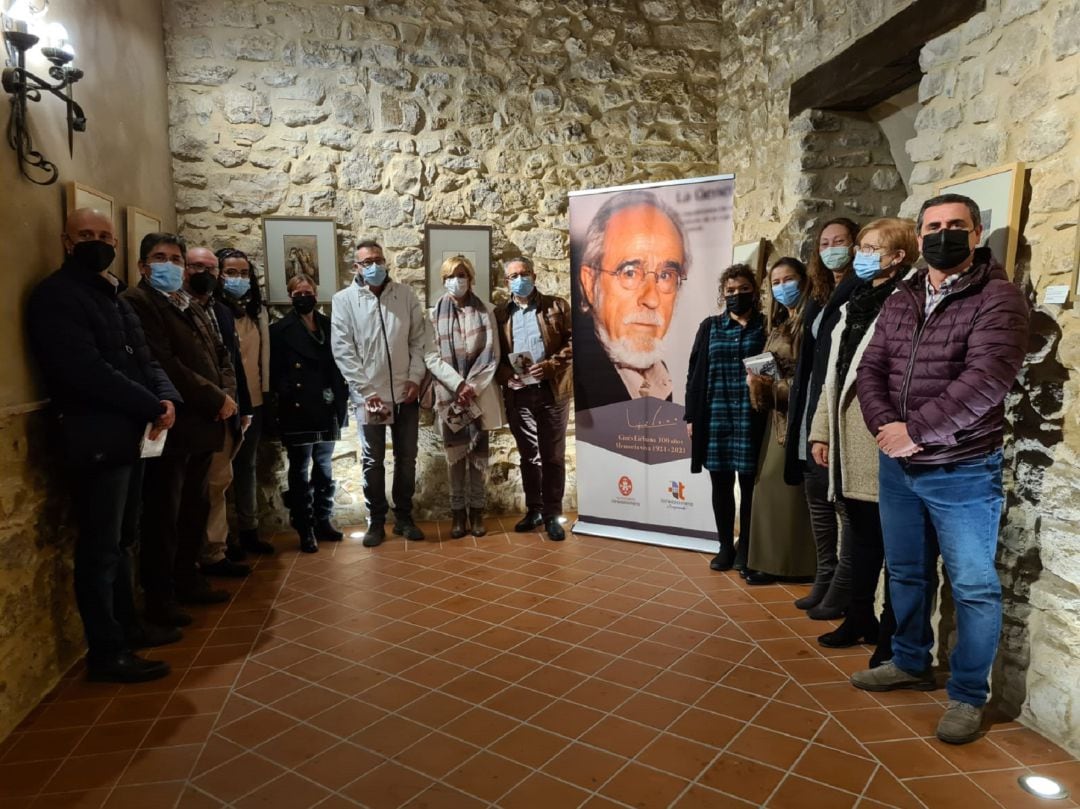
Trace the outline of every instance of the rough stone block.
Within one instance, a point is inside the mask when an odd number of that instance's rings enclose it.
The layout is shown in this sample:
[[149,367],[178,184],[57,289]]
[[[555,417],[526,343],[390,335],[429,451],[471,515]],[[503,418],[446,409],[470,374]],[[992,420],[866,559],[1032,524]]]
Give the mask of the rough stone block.
[[1059,61],[1080,51],[1080,7],[1074,2],[1065,2],[1060,6],[1052,28],[1052,46],[1054,58]]
[[920,135],[907,141],[905,147],[910,158],[916,163],[931,161],[940,158],[944,152],[944,145],[939,137]]
[[357,135],[351,128],[336,126],[324,126],[316,130],[316,141],[322,146],[333,149],[347,151],[354,149],[357,142]]
[[289,184],[287,175],[279,171],[269,171],[261,173],[231,173],[227,181],[220,189],[220,196],[224,203],[227,215],[239,216],[271,214],[278,210],[284,201]]
[[299,127],[321,122],[329,117],[331,111],[322,107],[295,107],[278,109],[276,118],[287,127]]
[[937,181],[943,178],[943,172],[940,166],[927,163],[920,163],[913,168],[910,181],[914,185],[926,185]]
[[228,58],[233,60],[266,62],[272,61],[278,57],[279,40],[275,37],[268,34],[252,34],[239,37],[233,37],[226,39],[223,48],[224,55]]
[[370,70],[368,75],[371,81],[375,84],[405,90],[410,89],[415,78],[413,74],[407,70],[383,67],[379,67]]
[[314,104],[321,104],[326,96],[326,85],[324,81],[315,76],[305,76],[298,81],[281,87],[275,94],[275,98],[283,100],[305,101]]
[[993,68],[995,73],[1011,80],[1014,84],[1019,81],[1025,72],[1035,64],[1040,51],[1039,32],[1038,27],[1028,23],[1016,23],[994,51]]
[[384,92],[381,99],[379,122],[379,131],[400,131],[415,133],[419,131],[422,119],[422,113],[418,104],[412,100],[396,98]]
[[1024,161],[1040,161],[1061,150],[1070,140],[1070,122],[1056,110],[1050,110],[1028,121],[1025,135],[1017,146],[1017,156]]
[[1045,6],[1047,0],[1001,0],[1001,6],[998,21],[998,25],[1005,25],[1017,19],[1035,12],[1039,10]]
[[174,84],[185,84],[209,86],[219,86],[224,84],[235,74],[236,69],[228,66],[220,65],[186,65],[171,68],[168,73],[169,81]]

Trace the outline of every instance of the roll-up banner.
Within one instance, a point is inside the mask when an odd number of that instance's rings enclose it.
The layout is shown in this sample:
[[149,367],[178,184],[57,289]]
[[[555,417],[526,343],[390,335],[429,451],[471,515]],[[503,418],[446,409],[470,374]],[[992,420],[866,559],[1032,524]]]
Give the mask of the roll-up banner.
[[694,179],[573,192],[569,194],[576,429],[578,519],[574,532],[697,550],[715,551],[716,534],[708,472],[690,475],[690,445],[683,416],[689,356],[699,323],[717,311],[717,279],[732,255],[733,174]]

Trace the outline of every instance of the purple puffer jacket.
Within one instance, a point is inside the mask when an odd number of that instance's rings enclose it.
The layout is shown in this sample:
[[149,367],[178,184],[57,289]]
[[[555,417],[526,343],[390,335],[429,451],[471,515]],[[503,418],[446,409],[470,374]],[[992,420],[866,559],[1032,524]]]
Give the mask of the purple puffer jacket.
[[1024,298],[986,248],[976,249],[972,269],[956,282],[930,314],[924,318],[927,269],[898,284],[897,293],[888,298],[876,322],[875,331],[857,370],[857,391],[864,419],[872,434],[889,422],[906,422],[909,436],[924,449],[907,459],[912,465],[942,464],[981,457],[1001,447],[1003,438],[1004,400],[1022,364],[1028,340],[1029,309]]

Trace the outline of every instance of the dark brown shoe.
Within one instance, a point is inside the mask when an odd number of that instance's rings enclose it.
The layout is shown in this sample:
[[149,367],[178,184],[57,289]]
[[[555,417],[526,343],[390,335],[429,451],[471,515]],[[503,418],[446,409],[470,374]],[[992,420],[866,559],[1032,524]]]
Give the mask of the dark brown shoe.
[[452,509],[452,523],[449,536],[453,539],[458,539],[464,537],[468,530],[466,514],[466,509]]

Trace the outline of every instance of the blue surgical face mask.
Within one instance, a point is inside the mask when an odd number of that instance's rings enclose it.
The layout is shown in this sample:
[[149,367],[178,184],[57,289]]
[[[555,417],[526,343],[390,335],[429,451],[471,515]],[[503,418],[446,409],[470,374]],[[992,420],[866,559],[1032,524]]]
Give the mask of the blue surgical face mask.
[[231,277],[226,277],[223,282],[224,288],[227,293],[236,298],[242,298],[251,290],[251,282],[249,278]]
[[534,289],[534,283],[532,278],[527,275],[519,275],[511,280],[510,285],[511,292],[516,296],[523,298],[528,297]]
[[859,278],[865,281],[875,278],[881,271],[881,256],[876,253],[866,254],[860,252],[854,257],[853,267],[856,274]]
[[799,282],[795,280],[789,280],[772,287],[772,293],[775,300],[785,307],[791,307],[796,305],[802,294],[799,286]]
[[171,293],[180,289],[182,285],[184,268],[171,262],[154,262],[149,265],[151,270],[148,280],[151,286],[162,293]]
[[851,248],[847,246],[833,246],[820,251],[819,255],[822,262],[829,270],[834,271],[840,270],[847,265],[851,258]]
[[379,287],[385,282],[388,274],[385,266],[381,264],[374,264],[362,267],[361,271],[364,282],[370,286]]

